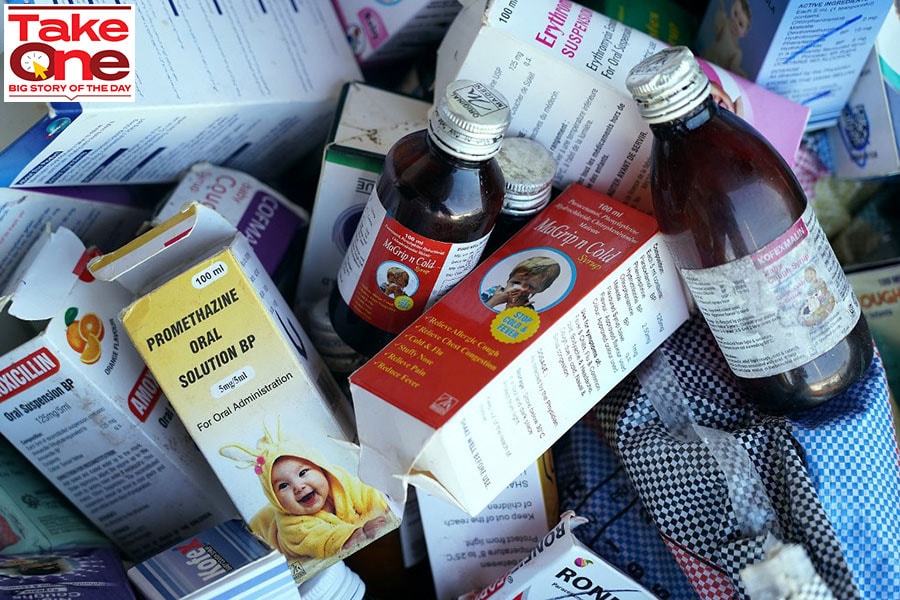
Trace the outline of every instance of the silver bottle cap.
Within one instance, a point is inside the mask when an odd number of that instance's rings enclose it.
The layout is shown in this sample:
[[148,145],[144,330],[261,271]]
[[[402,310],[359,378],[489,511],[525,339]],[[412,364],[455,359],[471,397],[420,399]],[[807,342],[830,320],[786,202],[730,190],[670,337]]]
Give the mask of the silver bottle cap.
[[511,119],[511,115],[507,101],[500,93],[480,83],[468,80],[457,80],[448,85],[443,96],[440,97],[430,111],[428,129],[430,136],[442,150],[455,157],[466,160],[480,161],[490,159],[497,154]]
[[508,215],[523,216],[537,213],[548,204],[552,190],[552,185],[557,169],[557,161],[547,148],[535,140],[523,137],[507,137],[503,141],[497,156],[505,180],[506,190],[502,211]]
[[664,49],[645,59],[632,68],[626,78],[626,86],[632,95],[640,110],[642,117],[650,124],[666,122],[679,118],[697,107],[710,93],[709,79],[702,71],[692,52],[684,45]]

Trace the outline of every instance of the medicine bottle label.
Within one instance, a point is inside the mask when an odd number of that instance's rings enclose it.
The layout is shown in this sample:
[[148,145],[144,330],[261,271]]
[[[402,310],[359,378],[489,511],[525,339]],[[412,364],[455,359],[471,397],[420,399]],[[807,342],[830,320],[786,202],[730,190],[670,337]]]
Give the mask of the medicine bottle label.
[[809,204],[801,218],[779,237],[758,251],[726,264],[706,269],[681,269],[682,275],[732,370],[739,376],[750,378],[771,376],[802,365],[816,358],[846,337],[858,321],[860,309],[857,299]]
[[457,283],[475,267],[489,236],[468,243],[456,244],[437,241],[418,234],[401,224],[387,214],[375,190],[370,196],[337,277],[337,286],[342,298],[354,313],[373,326],[392,333],[399,333]]

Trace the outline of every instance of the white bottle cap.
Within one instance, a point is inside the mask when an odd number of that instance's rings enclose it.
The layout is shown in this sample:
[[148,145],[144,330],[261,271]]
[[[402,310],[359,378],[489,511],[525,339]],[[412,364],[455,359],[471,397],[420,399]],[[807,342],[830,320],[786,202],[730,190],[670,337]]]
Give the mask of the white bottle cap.
[[665,122],[676,119],[688,113],[702,103],[710,93],[710,85],[708,77],[704,74],[691,51],[683,45],[664,49],[645,59],[632,68],[626,78],[626,85],[638,106],[643,117],[650,124]]
[[440,97],[430,111],[428,129],[431,138],[442,150],[455,157],[466,160],[481,161],[489,159],[497,153],[510,122],[511,116],[507,101],[500,93],[480,83],[467,80],[457,80],[448,85],[443,96]]
[[341,560],[333,565],[323,570],[308,580],[299,585],[300,600],[363,600],[366,589],[360,577]]
[[525,137],[506,137],[496,157],[505,178],[506,192],[502,209],[504,213],[512,215],[529,215],[537,213],[548,204],[552,190],[552,185],[557,169],[557,162],[553,155],[539,142]]

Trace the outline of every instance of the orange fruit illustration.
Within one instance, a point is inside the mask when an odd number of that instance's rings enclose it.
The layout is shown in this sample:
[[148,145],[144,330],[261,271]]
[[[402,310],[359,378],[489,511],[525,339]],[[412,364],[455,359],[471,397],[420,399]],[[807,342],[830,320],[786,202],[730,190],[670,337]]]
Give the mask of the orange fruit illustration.
[[101,347],[99,338],[93,334],[89,334],[86,340],[85,347],[80,356],[82,362],[86,364],[94,364],[99,360],[101,353]]
[[98,341],[103,339],[104,331],[103,323],[97,315],[93,313],[87,313],[81,318],[80,323],[79,330],[81,337],[87,340],[92,335],[96,337]]
[[80,353],[85,349],[86,341],[80,334],[80,320],[76,320],[69,324],[66,330],[66,338],[69,344],[76,352]]

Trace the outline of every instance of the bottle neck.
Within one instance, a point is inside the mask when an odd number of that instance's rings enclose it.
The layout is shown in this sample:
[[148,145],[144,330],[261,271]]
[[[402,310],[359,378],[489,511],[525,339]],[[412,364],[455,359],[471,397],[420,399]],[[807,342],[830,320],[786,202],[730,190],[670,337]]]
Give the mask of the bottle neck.
[[449,146],[430,128],[426,130],[426,139],[428,146],[432,152],[444,161],[463,168],[477,168],[492,158],[496,155],[496,151],[480,157],[476,156],[462,157],[453,152],[453,148]]
[[649,125],[652,133],[659,138],[677,137],[685,134],[700,127],[717,115],[720,109],[714,98],[710,95],[695,108],[686,114],[670,121],[652,124]]

